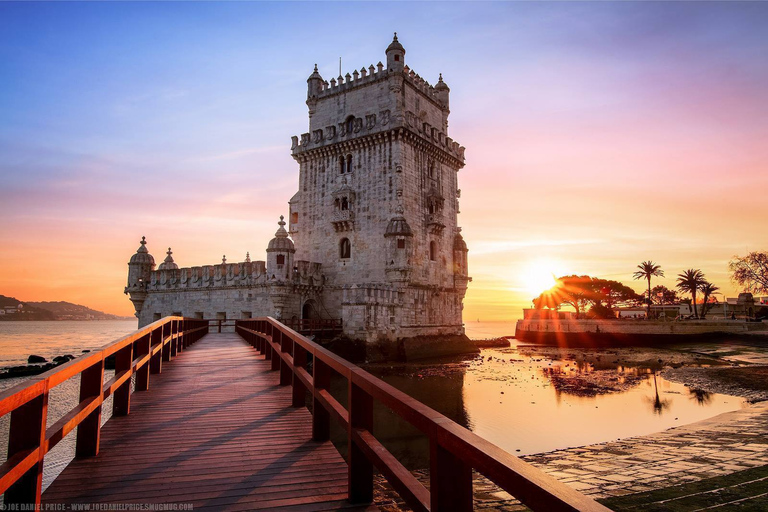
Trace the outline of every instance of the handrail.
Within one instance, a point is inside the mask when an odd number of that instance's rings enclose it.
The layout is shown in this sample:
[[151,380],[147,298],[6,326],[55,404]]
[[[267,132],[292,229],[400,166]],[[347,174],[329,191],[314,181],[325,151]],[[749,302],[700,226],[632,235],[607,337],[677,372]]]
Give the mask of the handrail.
[[[292,406],[304,407],[307,393],[312,395],[313,440],[326,442],[330,436],[330,422],[332,417],[346,430],[348,437],[348,497],[352,503],[371,503],[373,496],[373,469],[375,465],[410,507],[417,511],[473,510],[472,469],[480,472],[533,510],[605,512],[609,509],[529,464],[503,450],[427,406],[324,348],[270,317],[236,321],[236,332],[270,360],[272,370],[280,370],[280,385],[293,385]],[[430,442],[430,489],[426,489],[373,435],[373,403],[375,399],[426,435]],[[331,371],[347,379],[348,405],[347,409],[330,394]],[[312,373],[307,369],[311,355]]]
[[[0,466],[0,493],[4,493],[4,507],[11,509],[35,504],[38,511],[41,501],[44,456],[68,434],[77,428],[76,458],[98,455],[101,424],[101,408],[107,397],[114,396],[112,416],[124,416],[130,413],[131,379],[135,373],[135,391],[149,390],[150,374],[161,373],[163,362],[168,362],[208,332],[208,323],[202,320],[177,317],[166,317],[89,353],[39,375],[26,380],[0,394],[0,416],[11,413],[7,461]],[[49,428],[46,424],[50,389],[80,374],[79,403]],[[106,357],[115,355],[115,376],[107,382],[103,382]]]

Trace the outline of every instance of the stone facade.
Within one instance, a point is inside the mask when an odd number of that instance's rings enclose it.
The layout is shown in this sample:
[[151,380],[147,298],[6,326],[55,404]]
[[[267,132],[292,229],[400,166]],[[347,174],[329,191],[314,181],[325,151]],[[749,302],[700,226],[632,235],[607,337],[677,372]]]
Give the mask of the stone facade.
[[464,148],[447,136],[450,92],[441,75],[434,87],[405,65],[405,50],[395,37],[386,51],[387,67],[381,63],[326,82],[315,69],[308,79],[309,132],[292,137],[291,153],[299,165],[299,190],[290,201],[289,232],[281,225],[267,250],[267,262],[246,262],[179,269],[170,255],[156,271],[143,243],[129,264],[129,279],[126,291],[134,302],[141,326],[173,312],[189,316],[241,318],[269,315],[278,318],[342,318],[345,335],[374,345],[389,344],[408,338],[465,336],[462,321],[463,299],[468,285],[467,248],[457,223],[459,208],[458,172],[464,165]]

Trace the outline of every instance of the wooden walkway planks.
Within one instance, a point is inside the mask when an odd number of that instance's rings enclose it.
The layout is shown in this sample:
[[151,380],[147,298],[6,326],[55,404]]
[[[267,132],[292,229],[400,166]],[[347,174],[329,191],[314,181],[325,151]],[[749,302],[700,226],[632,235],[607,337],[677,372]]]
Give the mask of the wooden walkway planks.
[[163,503],[189,504],[196,510],[332,510],[352,507],[347,501],[347,465],[330,442],[318,443],[311,440],[311,414],[304,408],[291,408],[291,387],[279,387],[279,372],[269,372],[270,364],[236,334],[209,334],[194,344],[170,363],[165,363],[161,374],[151,376],[149,391],[132,395],[130,415],[111,419],[101,431],[101,448],[98,457],[74,460],[43,494],[43,504],[104,503],[158,504]]

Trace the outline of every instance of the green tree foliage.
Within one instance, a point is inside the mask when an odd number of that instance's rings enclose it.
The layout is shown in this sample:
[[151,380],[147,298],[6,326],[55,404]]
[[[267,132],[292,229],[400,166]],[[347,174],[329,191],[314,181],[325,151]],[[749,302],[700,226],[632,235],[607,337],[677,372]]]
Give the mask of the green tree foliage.
[[671,290],[663,285],[658,285],[653,287],[651,291],[651,297],[654,304],[665,305],[670,305],[678,303],[679,299],[677,292],[675,290]]
[[649,260],[643,262],[637,266],[638,270],[634,272],[633,277],[635,280],[646,279],[648,286],[648,293],[646,301],[647,307],[647,317],[650,318],[651,292],[651,277],[663,277],[664,273],[660,266]]
[[635,304],[642,300],[642,297],[629,287],[617,281],[608,280],[586,276],[571,275],[558,278],[554,286],[537,297],[533,301],[536,308],[545,308],[557,309],[563,305],[571,305],[576,311],[577,315],[584,313],[591,304],[596,315],[602,317],[613,317],[612,308],[618,305]]
[[692,302],[694,310],[694,316],[698,318],[698,312],[696,300],[697,293],[702,285],[706,282],[704,275],[700,269],[689,269],[678,275],[676,287],[684,293],[689,293],[692,297]]
[[729,268],[733,282],[741,286],[746,292],[757,293],[768,293],[768,252],[752,252],[743,257],[736,256],[729,263]]

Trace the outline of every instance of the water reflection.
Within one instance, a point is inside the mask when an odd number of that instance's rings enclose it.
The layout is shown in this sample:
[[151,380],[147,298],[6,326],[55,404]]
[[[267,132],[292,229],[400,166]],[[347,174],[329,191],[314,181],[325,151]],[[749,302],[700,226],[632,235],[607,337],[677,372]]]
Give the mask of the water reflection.
[[[631,356],[616,350],[555,350],[526,346],[504,349],[485,349],[475,358],[392,365],[367,365],[366,369],[402,391],[435,409],[513,454],[529,454],[647,434],[688,423],[740,408],[745,401],[739,398],[702,392],[666,380],[658,374],[669,359],[666,355],[660,358],[657,350],[631,349]],[[420,432],[383,407],[375,408],[376,437],[408,467],[414,469],[428,466],[429,443]],[[335,393],[346,394],[346,384],[341,382]],[[341,444],[345,443],[343,431],[334,440]]]

